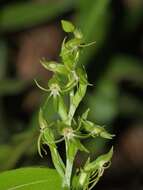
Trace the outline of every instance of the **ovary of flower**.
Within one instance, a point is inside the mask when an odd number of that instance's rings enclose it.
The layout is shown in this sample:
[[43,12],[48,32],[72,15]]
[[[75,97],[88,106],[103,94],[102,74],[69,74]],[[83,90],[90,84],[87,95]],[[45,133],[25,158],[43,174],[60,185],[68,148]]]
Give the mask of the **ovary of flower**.
[[63,133],[64,137],[68,139],[68,140],[73,138],[74,136],[74,132],[72,128],[69,128],[67,127],[63,129]]
[[59,96],[59,93],[61,90],[58,84],[54,83],[55,84],[51,84],[50,88],[51,94],[53,97]]

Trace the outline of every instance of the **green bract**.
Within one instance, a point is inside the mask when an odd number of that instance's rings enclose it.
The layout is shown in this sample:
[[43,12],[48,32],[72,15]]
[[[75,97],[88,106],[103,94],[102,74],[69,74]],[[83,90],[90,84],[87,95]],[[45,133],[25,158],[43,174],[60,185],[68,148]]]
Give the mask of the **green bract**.
[[75,27],[71,22],[64,20],[62,20],[61,23],[62,23],[62,27],[65,32],[74,32],[75,28]]
[[[80,168],[78,173],[73,170],[73,165],[75,157],[78,151],[82,151],[86,154],[90,153],[84,145],[83,145],[81,140],[88,138],[96,138],[97,136],[108,139],[112,139],[113,135],[106,131],[104,127],[98,125],[87,119],[88,118],[89,108],[84,112],[81,117],[79,116],[77,121],[74,117],[76,111],[86,92],[87,88],[89,84],[86,72],[84,66],[78,63],[81,50],[85,47],[93,44],[94,43],[84,44],[83,37],[82,33],[69,21],[62,20],[62,27],[65,32],[73,33],[73,38],[68,40],[67,36],[63,41],[60,54],[61,60],[60,64],[54,61],[41,60],[42,66],[46,69],[53,72],[53,76],[48,82],[47,87],[43,87],[35,80],[36,83],[39,88],[47,93],[48,98],[47,98],[46,102],[39,112],[39,116],[40,134],[38,140],[38,150],[40,155],[42,156],[41,149],[45,151],[42,145],[44,144],[48,145],[50,150],[53,163],[62,180],[63,184],[62,188],[66,190],[82,190],[92,189],[102,175],[104,171],[109,165],[113,152],[113,148],[106,154],[99,156],[95,161],[91,161],[88,159],[84,166]],[[48,121],[44,113],[45,107],[48,102],[52,102],[55,112],[57,116],[54,121]],[[66,163],[64,163],[58,151],[57,147],[57,143],[62,141],[66,142],[65,143],[66,159]]]

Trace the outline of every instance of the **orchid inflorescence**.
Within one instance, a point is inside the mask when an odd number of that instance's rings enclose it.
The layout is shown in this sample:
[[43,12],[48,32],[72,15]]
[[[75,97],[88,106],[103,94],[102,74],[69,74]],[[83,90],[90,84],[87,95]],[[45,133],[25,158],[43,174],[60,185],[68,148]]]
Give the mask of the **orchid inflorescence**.
[[[78,151],[83,151],[88,154],[90,153],[87,149],[82,143],[81,140],[87,138],[96,138],[97,136],[108,139],[112,139],[113,135],[106,131],[105,127],[100,126],[87,119],[89,111],[88,109],[77,119],[74,118],[75,113],[86,92],[87,88],[89,84],[84,66],[79,63],[79,58],[82,48],[86,47],[95,43],[94,42],[87,44],[83,44],[83,35],[72,23],[68,21],[62,20],[62,27],[65,32],[73,34],[73,38],[68,40],[67,36],[63,41],[60,54],[61,60],[61,64],[54,61],[41,60],[42,66],[46,69],[53,72],[53,76],[48,83],[48,88],[42,86],[35,80],[36,83],[39,88],[49,94],[45,105],[40,109],[39,114],[40,134],[38,140],[38,150],[40,155],[42,156],[41,149],[45,151],[42,144],[48,145],[50,150],[53,163],[57,171],[61,177],[63,182],[62,187],[63,189],[72,190],[91,190],[98,181],[101,176],[106,168],[109,167],[110,161],[112,157],[113,152],[113,148],[106,154],[100,156],[95,160],[91,162],[89,157],[88,159],[82,168],[78,172],[73,170],[73,165],[75,157]],[[51,122],[46,119],[44,113],[44,108],[50,100],[53,102],[55,112],[59,117]],[[57,147],[57,143],[62,142],[60,141],[65,141],[66,157],[66,163],[64,163],[58,151]]]

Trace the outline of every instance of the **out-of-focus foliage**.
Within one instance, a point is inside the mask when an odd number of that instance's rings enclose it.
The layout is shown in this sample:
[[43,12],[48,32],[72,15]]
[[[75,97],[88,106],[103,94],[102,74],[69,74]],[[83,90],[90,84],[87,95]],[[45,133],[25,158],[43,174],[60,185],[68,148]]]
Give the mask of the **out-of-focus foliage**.
[[[114,1],[110,0],[93,0],[89,1],[85,0],[74,1],[70,0],[50,1],[46,0],[16,1],[2,1],[0,4],[0,96],[0,170],[4,170],[14,168],[25,165],[44,164],[37,155],[36,144],[38,130],[37,121],[37,109],[41,100],[42,95],[36,92],[33,81],[29,80],[24,80],[19,73],[18,69],[20,66],[17,60],[25,37],[21,37],[27,35],[31,40],[30,31],[41,28],[51,26],[49,34],[47,30],[47,41],[53,39],[50,34],[54,33],[57,21],[66,18],[70,19],[80,27],[85,37],[86,43],[96,41],[95,45],[82,52],[80,61],[87,66],[89,79],[93,86],[89,88],[88,94],[80,108],[89,107],[93,110],[89,113],[89,117],[97,122],[101,123],[115,132],[117,131],[117,136],[131,125],[136,126],[140,123],[143,125],[143,66],[142,62],[143,46],[143,33],[142,29],[143,15],[143,5],[142,0],[121,0]],[[95,156],[94,152],[106,146],[104,141],[99,141],[95,147],[92,146],[93,142],[86,141],[87,146],[93,150],[93,156]],[[49,52],[43,49],[45,57],[49,57]],[[47,80],[47,74],[41,72],[41,77],[46,76],[43,80]],[[52,114],[52,109],[49,104],[46,109]],[[34,46],[30,46],[29,51],[35,51]],[[60,30],[58,27],[59,36],[63,38]],[[35,70],[36,66],[32,65],[31,69]],[[25,59],[25,53],[21,59]],[[119,129],[113,127],[119,125]],[[41,47],[37,45],[39,49],[41,51]],[[57,59],[56,55],[52,56]],[[27,57],[32,60],[31,56]],[[48,46],[49,50],[52,46]],[[29,67],[28,63],[25,67]],[[45,81],[45,86],[48,84]],[[41,58],[43,55],[41,52]]]
[[72,1],[65,0],[61,0],[63,1],[55,2],[36,3],[32,2],[20,3],[18,2],[14,4],[6,6],[1,12],[1,24],[0,22],[1,30],[4,31],[11,31],[25,28],[37,25],[37,24],[49,21],[58,16],[64,12],[66,13],[67,12],[73,7],[73,5]]
[[[125,105],[123,109],[120,110],[122,98],[120,94],[120,87],[118,84],[124,80],[126,80],[129,82],[133,83],[134,86],[140,86],[142,89],[143,80],[142,71],[143,73],[143,68],[140,61],[137,59],[128,56],[122,55],[118,55],[114,57],[111,60],[103,77],[100,78],[99,83],[97,83],[96,88],[94,94],[95,95],[88,99],[89,107],[94,108],[92,114],[91,112],[91,116],[92,118],[96,118],[98,122],[108,123],[112,122],[114,118],[118,115],[120,111],[124,112],[124,109],[131,109],[132,108],[130,106]],[[138,107],[135,112],[139,112],[140,108]],[[95,105],[93,105],[93,102],[95,102]],[[125,96],[125,94],[122,95]]]
[[[95,55],[104,42],[110,28],[109,26],[111,21],[111,14],[110,5],[111,1],[109,0],[101,0],[103,1],[95,0],[97,1],[91,0],[91,4],[88,4],[88,10],[87,7],[87,1],[83,0],[80,0],[78,5],[79,7],[79,18],[77,19],[82,30],[84,34],[85,38],[85,39],[87,42],[92,41],[96,41],[96,45],[92,47],[91,47],[87,50],[84,51],[83,54],[81,61],[83,64],[87,64],[89,59],[90,59],[93,54]],[[86,25],[85,23],[86,21]]]

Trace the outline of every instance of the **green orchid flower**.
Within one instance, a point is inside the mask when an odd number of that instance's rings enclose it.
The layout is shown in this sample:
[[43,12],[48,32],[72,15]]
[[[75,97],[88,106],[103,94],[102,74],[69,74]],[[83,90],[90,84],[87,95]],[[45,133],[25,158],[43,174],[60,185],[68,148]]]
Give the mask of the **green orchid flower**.
[[[109,167],[111,160],[113,152],[113,148],[106,154],[100,156],[95,160],[91,161],[89,157],[85,164],[80,168],[74,169],[73,164],[74,166],[75,157],[78,151],[82,151],[89,156],[90,153],[84,145],[82,140],[89,138],[94,138],[99,137],[108,139],[112,139],[114,135],[107,132],[105,128],[92,122],[88,120],[89,108],[80,116],[75,118],[76,111],[78,107],[86,93],[87,87],[91,85],[88,81],[88,79],[85,68],[82,64],[79,64],[80,53],[83,48],[94,44],[96,42],[85,44],[83,38],[81,31],[77,28],[69,21],[62,20],[62,29],[67,33],[69,33],[74,36],[69,40],[66,36],[64,39],[61,48],[60,56],[61,60],[58,62],[52,61],[48,61],[42,58],[41,62],[42,66],[47,70],[52,72],[53,74],[51,78],[48,82],[46,87],[41,86],[37,80],[35,80],[36,85],[43,91],[47,92],[47,97],[46,102],[42,107],[39,112],[39,118],[40,132],[37,143],[39,153],[41,158],[46,151],[43,145],[48,145],[50,150],[53,163],[62,180],[62,190],[91,190],[96,184],[99,180],[103,173],[105,169]],[[49,122],[44,116],[48,113],[44,114],[45,109],[49,101],[52,101],[54,107],[54,111],[58,117]],[[65,145],[66,159],[65,164],[59,153],[57,144],[64,141]]]

